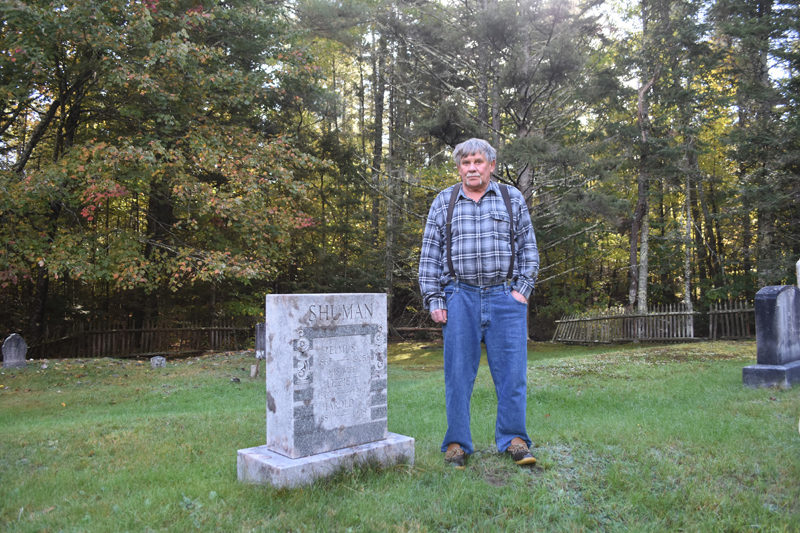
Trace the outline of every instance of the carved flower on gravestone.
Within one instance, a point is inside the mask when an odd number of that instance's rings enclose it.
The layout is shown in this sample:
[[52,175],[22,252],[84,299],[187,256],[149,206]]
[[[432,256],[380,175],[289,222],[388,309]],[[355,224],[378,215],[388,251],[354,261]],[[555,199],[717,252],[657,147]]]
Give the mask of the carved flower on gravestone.
[[296,369],[295,374],[297,384],[305,384],[310,383],[312,374],[310,365],[310,361],[307,359],[301,361],[300,366]]
[[307,356],[307,353],[311,346],[310,341],[305,336],[305,328],[299,328],[295,330],[295,335],[297,338],[292,341],[294,350],[301,352],[305,356]]
[[308,339],[304,338],[300,338],[295,340],[294,341],[294,349],[304,355],[303,356],[307,357],[307,353],[310,348],[310,343]]
[[377,373],[383,370],[385,366],[385,363],[383,357],[383,352],[380,350],[372,350],[372,363],[373,373]]
[[304,328],[299,328],[294,331],[297,338],[292,340],[292,344],[294,351],[298,352],[294,359],[295,371],[295,383],[299,385],[304,385],[310,383],[311,379],[311,364],[309,351],[312,346],[308,338],[306,338]]
[[374,337],[374,343],[381,346],[385,345],[387,341],[387,337],[385,332],[383,326],[377,326],[375,330]]

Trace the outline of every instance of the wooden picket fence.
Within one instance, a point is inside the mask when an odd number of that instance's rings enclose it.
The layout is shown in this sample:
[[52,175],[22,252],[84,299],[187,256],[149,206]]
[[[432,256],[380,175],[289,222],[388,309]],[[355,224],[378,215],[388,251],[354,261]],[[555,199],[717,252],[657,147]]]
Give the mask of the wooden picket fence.
[[712,304],[709,310],[709,336],[710,340],[727,339],[740,339],[751,338],[755,336],[755,312],[754,301],[726,301]]
[[132,323],[100,323],[76,324],[69,332],[55,332],[47,336],[43,342],[30,348],[28,357],[41,358],[97,357],[123,357],[176,356],[198,354],[207,351],[220,351],[245,349],[254,335],[254,324],[230,321],[215,321],[205,325],[182,323],[146,322],[138,326]]
[[570,315],[556,321],[556,329],[552,341],[570,343],[606,343],[640,341],[677,341],[694,339],[694,312],[686,310],[682,304],[660,306],[649,310],[645,313],[627,312],[622,308],[616,308],[588,315]]

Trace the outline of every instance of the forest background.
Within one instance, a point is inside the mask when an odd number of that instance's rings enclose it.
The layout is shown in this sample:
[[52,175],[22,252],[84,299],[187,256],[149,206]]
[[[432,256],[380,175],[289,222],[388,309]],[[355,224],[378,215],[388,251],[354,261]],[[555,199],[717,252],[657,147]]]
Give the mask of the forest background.
[[433,195],[458,179],[450,155],[454,144],[473,136],[486,138],[499,149],[498,180],[518,186],[529,202],[543,265],[531,306],[531,337],[550,338],[554,320],[569,312],[683,302],[699,311],[720,300],[752,298],[760,286],[794,282],[794,264],[800,256],[800,60],[798,4],[768,0],[588,0],[476,0],[448,1],[322,0],[272,1],[250,0],[0,0],[0,325],[36,341],[49,328],[87,320],[167,318],[201,322],[217,318],[261,318],[266,292],[388,292],[391,325],[428,325],[416,282],[421,233]]

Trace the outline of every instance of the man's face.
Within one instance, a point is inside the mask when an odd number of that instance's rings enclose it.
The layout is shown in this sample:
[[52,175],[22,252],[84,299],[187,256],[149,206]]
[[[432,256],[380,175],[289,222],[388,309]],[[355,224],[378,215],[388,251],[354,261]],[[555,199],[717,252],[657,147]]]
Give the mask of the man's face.
[[492,173],[495,168],[495,161],[489,162],[483,153],[478,152],[462,157],[458,167],[458,171],[464,188],[472,192],[482,192],[486,190],[490,181]]

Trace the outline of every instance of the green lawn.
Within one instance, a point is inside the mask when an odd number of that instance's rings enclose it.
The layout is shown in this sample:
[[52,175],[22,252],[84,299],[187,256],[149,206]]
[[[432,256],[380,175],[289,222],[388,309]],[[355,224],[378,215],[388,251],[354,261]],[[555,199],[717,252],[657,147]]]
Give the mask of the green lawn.
[[434,343],[396,343],[389,348],[389,430],[416,438],[416,463],[382,470],[363,468],[294,491],[239,484],[236,478],[236,450],[265,443],[265,395],[263,378],[248,377],[253,352],[220,354],[168,362],[166,369],[151,370],[148,362],[112,360],[51,360],[0,372],[0,531],[437,531],[441,530],[578,531],[800,531],[800,390],[750,389],[742,386],[741,367],[755,362],[754,342],[651,346],[574,347],[542,343],[530,345],[528,426],[539,462],[534,468],[520,468],[493,450],[494,392],[487,366],[481,366],[473,401],[473,433],[477,450],[464,471],[445,468],[439,448],[445,425],[440,348]]

